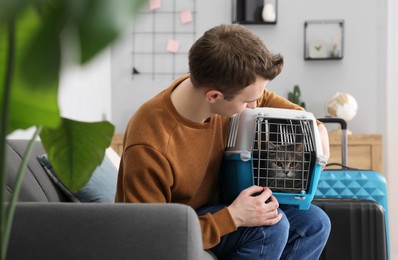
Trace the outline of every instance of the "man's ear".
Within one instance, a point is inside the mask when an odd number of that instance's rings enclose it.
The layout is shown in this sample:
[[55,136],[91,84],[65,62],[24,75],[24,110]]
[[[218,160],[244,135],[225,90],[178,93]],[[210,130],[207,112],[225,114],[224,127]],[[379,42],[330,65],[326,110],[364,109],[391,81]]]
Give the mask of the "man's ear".
[[206,99],[209,103],[213,103],[219,100],[224,98],[224,96],[220,91],[213,89],[207,91],[205,97],[206,95]]

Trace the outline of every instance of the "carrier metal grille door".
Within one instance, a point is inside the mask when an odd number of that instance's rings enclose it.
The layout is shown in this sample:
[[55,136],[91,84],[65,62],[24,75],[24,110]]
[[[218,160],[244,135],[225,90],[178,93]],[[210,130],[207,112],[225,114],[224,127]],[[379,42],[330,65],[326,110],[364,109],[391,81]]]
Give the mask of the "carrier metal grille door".
[[273,191],[295,193],[306,193],[310,178],[311,166],[315,157],[315,147],[314,136],[312,132],[312,121],[308,120],[274,119],[257,116],[253,144],[253,178],[256,185],[269,187]]

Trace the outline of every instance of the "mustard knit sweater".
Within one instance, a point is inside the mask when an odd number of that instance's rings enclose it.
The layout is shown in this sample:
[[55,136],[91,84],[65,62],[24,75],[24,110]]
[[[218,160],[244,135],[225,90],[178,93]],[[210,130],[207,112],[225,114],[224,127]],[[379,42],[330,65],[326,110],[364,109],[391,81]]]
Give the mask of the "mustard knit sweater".
[[[130,121],[125,132],[123,152],[119,172],[115,202],[152,203],[179,203],[188,205],[195,209],[217,201],[219,189],[218,177],[220,165],[224,150],[228,127],[229,118],[216,115],[205,123],[194,123],[180,116],[175,109],[171,101],[171,91],[190,75],[186,75],[176,80],[168,89],[163,91],[140,107]],[[213,247],[219,243],[221,237],[237,229],[227,207],[214,214],[207,214],[199,217],[202,231],[204,248],[208,249]],[[266,90],[258,102],[258,106],[279,107],[297,109],[303,109],[272,92]]]

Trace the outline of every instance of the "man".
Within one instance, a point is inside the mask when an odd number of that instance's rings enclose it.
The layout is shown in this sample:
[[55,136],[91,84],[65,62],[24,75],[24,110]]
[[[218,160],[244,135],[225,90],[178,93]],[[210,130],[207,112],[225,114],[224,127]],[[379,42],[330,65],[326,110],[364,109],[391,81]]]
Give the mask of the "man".
[[[279,74],[283,65],[283,56],[271,54],[259,38],[242,26],[234,24],[214,27],[208,31],[194,43],[189,52],[189,64],[190,74],[177,79],[171,86],[144,104],[131,119],[126,130],[117,187],[116,202],[169,203],[181,203],[193,207],[198,213],[202,231],[204,248],[210,250],[221,259],[318,259],[330,233],[330,221],[323,211],[312,205],[309,210],[303,211],[287,205],[279,205],[269,188],[254,186],[245,190],[229,205],[217,205],[219,169],[224,150],[229,119],[247,108],[253,108],[257,106],[278,107],[297,109],[302,108],[266,89],[267,83]],[[318,126],[323,141],[324,155],[329,156],[327,132],[323,125]]]

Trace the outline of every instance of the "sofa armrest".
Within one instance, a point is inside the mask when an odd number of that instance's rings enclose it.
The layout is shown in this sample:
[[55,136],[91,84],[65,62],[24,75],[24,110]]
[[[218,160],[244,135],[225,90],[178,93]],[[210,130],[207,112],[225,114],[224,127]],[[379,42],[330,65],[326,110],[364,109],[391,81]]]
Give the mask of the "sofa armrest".
[[203,250],[200,226],[197,216],[193,209],[185,205],[173,204],[132,204],[74,203],[31,203],[18,203],[12,229],[7,259],[97,259],[196,259],[215,259],[212,255]]

